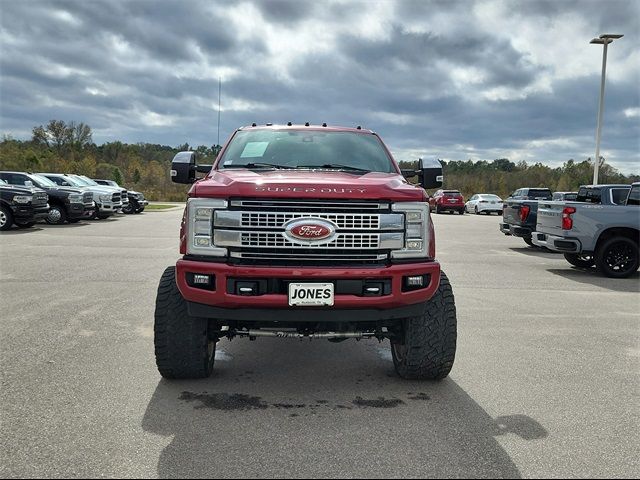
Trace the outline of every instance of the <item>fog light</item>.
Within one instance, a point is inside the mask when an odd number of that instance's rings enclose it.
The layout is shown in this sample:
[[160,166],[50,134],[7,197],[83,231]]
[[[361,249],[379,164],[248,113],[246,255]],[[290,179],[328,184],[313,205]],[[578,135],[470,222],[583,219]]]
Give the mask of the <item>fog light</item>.
[[210,237],[204,237],[198,236],[195,238],[195,242],[196,246],[210,246],[211,242]]
[[410,287],[419,287],[423,286],[424,282],[424,277],[422,276],[409,276],[407,277],[406,278],[406,285]]
[[203,284],[207,285],[210,284],[210,278],[212,278],[208,275],[196,274],[194,274],[193,279],[193,283],[196,284]]
[[197,218],[198,217],[206,219],[207,219],[211,217],[212,213],[213,210],[209,208],[197,208],[195,213]]
[[422,241],[420,240],[411,240],[407,241],[407,249],[412,250],[421,250],[422,248]]

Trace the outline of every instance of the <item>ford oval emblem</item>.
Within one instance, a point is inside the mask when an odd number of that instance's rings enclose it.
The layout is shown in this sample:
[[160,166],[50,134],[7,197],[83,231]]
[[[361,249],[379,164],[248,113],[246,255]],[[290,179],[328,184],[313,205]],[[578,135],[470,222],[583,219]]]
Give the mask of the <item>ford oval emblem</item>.
[[295,243],[307,245],[322,241],[331,241],[335,234],[335,227],[333,223],[320,219],[312,218],[306,219],[297,219],[292,221],[287,224],[284,233],[287,238]]

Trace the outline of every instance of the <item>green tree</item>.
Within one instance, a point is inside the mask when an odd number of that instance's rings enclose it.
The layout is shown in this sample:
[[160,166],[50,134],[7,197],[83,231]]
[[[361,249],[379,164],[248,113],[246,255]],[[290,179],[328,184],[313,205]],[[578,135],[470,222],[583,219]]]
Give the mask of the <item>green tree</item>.
[[123,185],[124,181],[122,174],[119,168],[118,167],[114,167],[112,173],[112,179],[119,185]]

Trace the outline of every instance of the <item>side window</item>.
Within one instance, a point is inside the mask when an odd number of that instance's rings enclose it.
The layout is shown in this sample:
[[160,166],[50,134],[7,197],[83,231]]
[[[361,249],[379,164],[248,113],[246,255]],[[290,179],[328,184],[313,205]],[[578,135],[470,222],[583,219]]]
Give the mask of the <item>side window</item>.
[[63,179],[62,179],[58,177],[46,177],[48,178],[58,185],[63,185]]
[[629,191],[628,189],[617,188],[611,190],[611,199],[614,204],[619,205],[624,205],[625,202]]
[[27,177],[23,175],[17,174],[3,174],[3,179],[8,183],[12,185],[21,186],[25,186],[25,182],[27,179]]
[[635,185],[631,188],[627,201],[627,205],[629,206],[633,205],[634,206],[640,206],[640,185]]

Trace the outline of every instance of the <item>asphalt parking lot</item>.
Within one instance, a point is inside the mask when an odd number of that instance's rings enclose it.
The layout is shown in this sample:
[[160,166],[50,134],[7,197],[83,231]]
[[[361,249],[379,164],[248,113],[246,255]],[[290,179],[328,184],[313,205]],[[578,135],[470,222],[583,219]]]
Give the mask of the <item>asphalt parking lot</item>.
[[500,235],[497,216],[435,215],[439,259],[452,281],[458,310],[459,348],[451,377],[439,383],[407,382],[396,377],[387,344],[372,341],[334,343],[268,339],[226,341],[219,344],[214,375],[206,381],[163,381],[155,369],[152,332],[155,290],[162,271],[178,258],[178,231],[181,209],[64,226],[40,225],[30,231],[17,229],[0,236],[0,339],[1,477],[496,477],[639,477],[640,473],[640,276],[615,281],[569,267],[562,256],[530,249],[522,240]]

